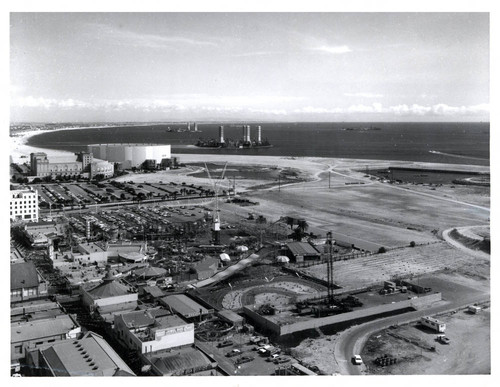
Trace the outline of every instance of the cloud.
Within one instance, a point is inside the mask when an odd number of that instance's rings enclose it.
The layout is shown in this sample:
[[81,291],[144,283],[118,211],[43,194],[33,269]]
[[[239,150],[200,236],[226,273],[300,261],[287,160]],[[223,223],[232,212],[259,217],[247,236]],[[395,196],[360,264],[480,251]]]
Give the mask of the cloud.
[[92,104],[82,101],[71,99],[65,99],[61,100],[48,98],[28,96],[29,97],[20,97],[14,98],[11,102],[11,106],[20,107],[20,108],[27,107],[31,108],[36,107],[48,109],[55,108],[87,108],[92,106]]
[[374,103],[370,105],[361,104],[353,105],[346,108],[325,108],[308,106],[303,108],[294,110],[295,113],[312,114],[385,114],[400,116],[451,116],[480,115],[489,114],[490,108],[489,104],[482,104],[476,105],[455,107],[444,104],[438,104],[430,106],[424,106],[416,104],[409,105],[403,104],[385,107],[380,103]]
[[114,44],[129,45],[129,46],[142,47],[157,49],[168,49],[181,47],[186,45],[195,46],[216,47],[220,44],[210,40],[187,36],[170,36],[154,34],[142,33],[121,29],[116,29],[104,24],[96,24],[94,23],[90,25],[92,32],[99,40],[106,38]]
[[337,46],[328,46],[325,45],[313,48],[313,50],[318,51],[319,51],[331,54],[342,54],[347,53],[352,51],[347,45]]
[[379,94],[367,92],[359,92],[355,93],[344,93],[344,96],[353,97],[372,98],[381,98],[384,96],[381,94]]
[[232,57],[248,57],[261,56],[278,55],[283,53],[283,51],[256,51],[254,52],[249,52],[237,54],[235,54],[229,55]]
[[409,105],[405,104],[394,105],[386,107],[378,102],[370,104],[357,104],[346,107],[324,107],[306,106],[289,111],[282,107],[294,103],[300,102],[302,98],[271,95],[257,96],[212,96],[204,94],[178,94],[162,98],[144,99],[104,100],[83,101],[74,99],[58,99],[28,96],[11,99],[11,108],[27,108],[54,111],[60,110],[78,112],[76,111],[144,113],[180,113],[184,112],[194,114],[201,111],[205,112],[226,114],[233,113],[245,113],[278,116],[286,116],[291,114],[308,115],[325,115],[337,116],[341,115],[370,114],[388,117],[443,117],[483,116],[489,114],[490,104],[482,104],[466,106],[451,106],[443,103],[427,106],[416,104]]

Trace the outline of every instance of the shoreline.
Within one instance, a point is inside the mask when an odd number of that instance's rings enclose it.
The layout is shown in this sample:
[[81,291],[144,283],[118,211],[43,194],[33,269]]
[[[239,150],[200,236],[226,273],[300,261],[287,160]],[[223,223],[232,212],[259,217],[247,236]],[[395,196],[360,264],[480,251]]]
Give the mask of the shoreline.
[[[192,153],[181,153],[176,155],[182,163],[205,162],[227,162],[234,165],[253,165],[287,167],[293,167],[318,173],[318,166],[338,168],[376,168],[385,168],[389,166],[410,166],[423,169],[436,169],[436,167],[450,171],[467,169],[476,172],[490,173],[490,166],[411,161],[399,160],[388,160],[323,157],[307,156],[303,157],[283,156],[239,155]],[[17,136],[10,136],[10,156],[13,162],[22,163],[29,161],[29,154],[35,152],[44,152],[50,157],[73,156],[72,152],[47,148],[34,147],[26,144],[29,138],[42,132],[48,132],[66,130],[94,129],[100,127],[83,127],[79,128],[60,128],[48,131],[36,130],[25,132]],[[193,145],[178,146],[172,145],[172,149],[197,148]],[[104,128],[116,126],[100,126]]]

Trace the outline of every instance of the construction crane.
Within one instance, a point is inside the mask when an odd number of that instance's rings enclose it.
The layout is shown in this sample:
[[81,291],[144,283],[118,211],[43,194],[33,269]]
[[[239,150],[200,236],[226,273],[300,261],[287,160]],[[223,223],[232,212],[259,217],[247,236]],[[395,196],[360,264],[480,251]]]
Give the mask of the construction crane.
[[211,185],[212,185],[215,197],[215,208],[213,212],[212,221],[212,241],[214,245],[220,245],[220,219],[218,201],[218,197],[221,184],[222,180],[224,179],[224,175],[227,167],[227,162],[226,162],[223,169],[222,173],[217,180],[213,180],[209,170],[205,162],[205,168],[207,172]]

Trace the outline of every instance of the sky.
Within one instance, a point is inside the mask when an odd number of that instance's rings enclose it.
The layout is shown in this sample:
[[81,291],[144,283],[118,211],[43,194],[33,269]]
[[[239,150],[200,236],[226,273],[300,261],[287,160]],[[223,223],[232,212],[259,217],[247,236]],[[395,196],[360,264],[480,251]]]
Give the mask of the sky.
[[489,13],[10,13],[10,122],[68,122],[206,120],[313,121],[489,121],[490,50]]

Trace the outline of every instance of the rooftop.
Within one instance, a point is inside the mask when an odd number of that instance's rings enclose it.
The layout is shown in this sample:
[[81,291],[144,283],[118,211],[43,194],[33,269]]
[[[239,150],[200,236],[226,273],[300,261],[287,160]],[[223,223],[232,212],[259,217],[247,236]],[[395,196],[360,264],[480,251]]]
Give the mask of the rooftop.
[[51,346],[40,351],[55,377],[56,376],[136,376],[133,372],[120,357],[102,337],[92,332],[88,332],[81,340],[68,340]]
[[192,317],[199,316],[200,314],[204,315],[209,313],[209,310],[204,307],[195,301],[183,294],[178,294],[174,295],[170,295],[162,298],[161,301],[167,306],[172,308],[175,312],[180,314],[184,317]]
[[25,322],[16,322],[11,324],[11,342],[14,343],[40,339],[46,337],[51,337],[57,335],[62,335],[67,333],[78,326],[69,315],[61,315],[51,318]]
[[31,262],[24,262],[10,265],[11,277],[11,290],[36,287],[39,285],[39,280],[35,265]]
[[94,299],[99,299],[115,297],[130,294],[129,288],[118,281],[113,279],[108,276],[99,284],[86,292]]
[[155,353],[145,355],[154,366],[164,375],[181,375],[185,370],[211,368],[212,363],[210,359],[197,349],[188,347],[173,351],[163,352],[153,352]]
[[287,243],[287,248],[291,251],[293,255],[317,255],[320,253],[319,252],[315,247],[308,243],[304,242],[289,242],[291,243]]
[[98,244],[89,242],[87,243],[82,243],[78,245],[79,250],[83,252],[81,253],[88,254],[96,252],[103,252],[104,250]]

